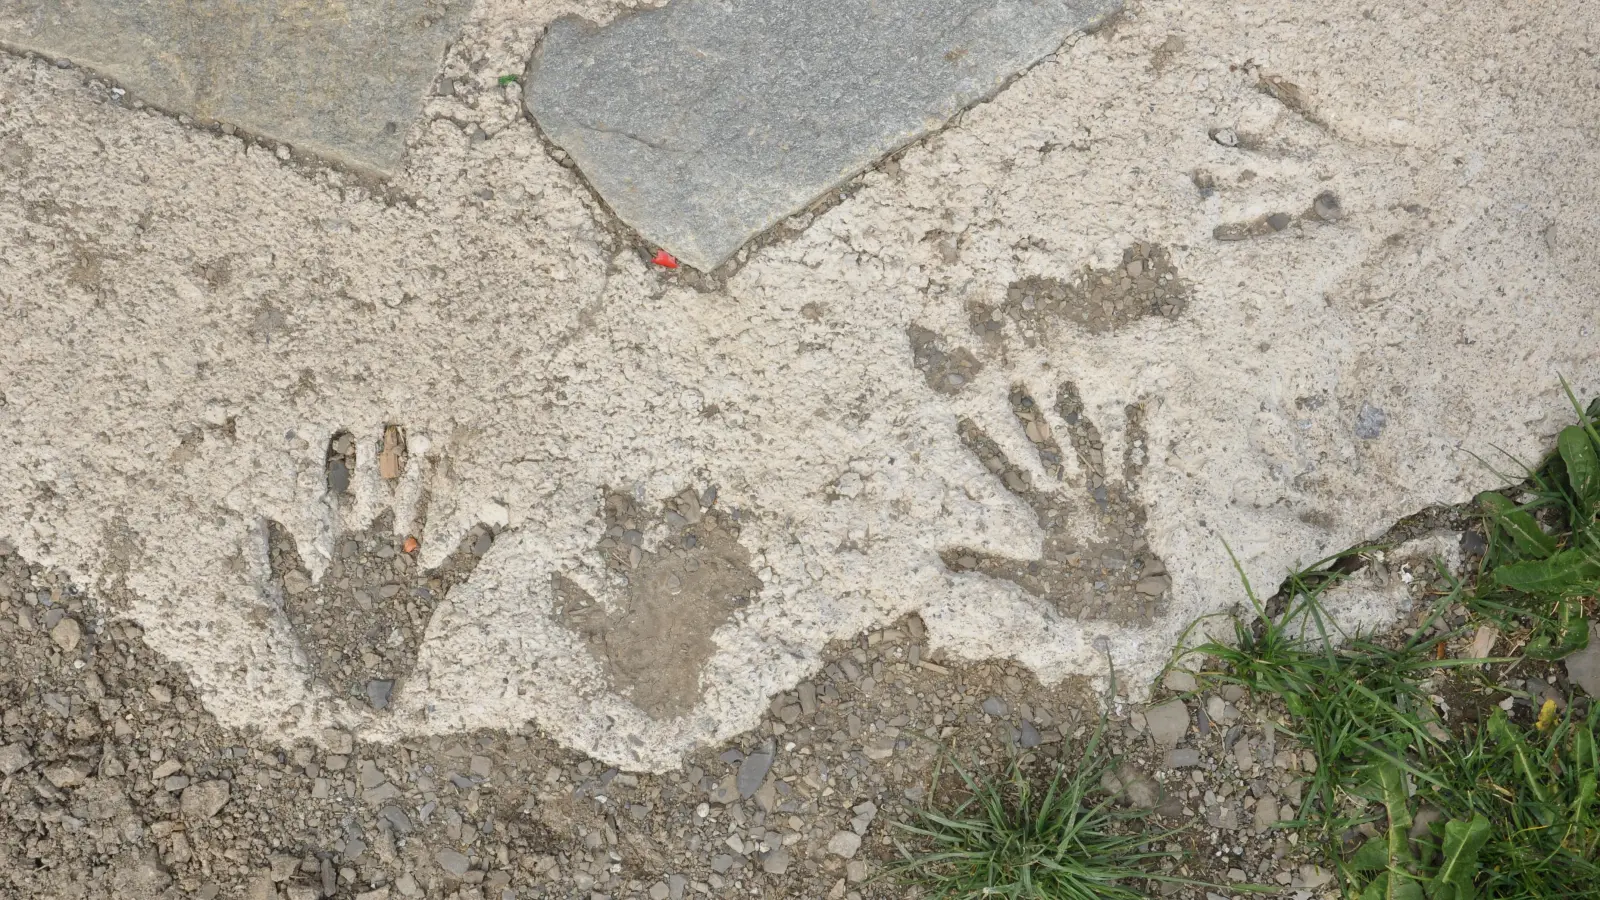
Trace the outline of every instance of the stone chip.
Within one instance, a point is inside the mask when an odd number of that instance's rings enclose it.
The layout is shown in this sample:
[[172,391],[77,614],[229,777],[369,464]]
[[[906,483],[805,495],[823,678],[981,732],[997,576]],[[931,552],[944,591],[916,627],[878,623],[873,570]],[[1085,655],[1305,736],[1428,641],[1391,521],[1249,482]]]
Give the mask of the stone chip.
[[71,653],[76,649],[81,639],[81,627],[77,621],[68,615],[62,618],[51,630],[50,635],[63,652]]
[[29,764],[33,759],[26,746],[20,743],[13,743],[0,747],[0,775],[10,776]]
[[450,849],[440,850],[435,855],[435,860],[442,869],[453,876],[460,877],[466,874],[470,867],[470,861],[468,857],[457,851]]
[[1593,698],[1600,698],[1600,621],[1590,620],[1589,625],[1589,632],[1593,637],[1585,649],[1566,657],[1565,666],[1569,679],[1578,685]]
[[764,782],[773,763],[776,751],[775,744],[771,739],[742,760],[736,776],[736,786],[740,799],[747,799],[754,795]]
[[862,842],[861,836],[851,831],[839,831],[828,841],[827,850],[830,854],[847,859],[853,858],[860,847]]
[[228,802],[231,790],[228,781],[212,780],[193,784],[183,789],[180,799],[180,807],[186,817],[197,819],[208,819],[214,817]]
[[1181,743],[1186,735],[1190,725],[1190,714],[1187,706],[1182,700],[1172,700],[1150,708],[1145,713],[1148,731],[1158,748],[1169,750]]

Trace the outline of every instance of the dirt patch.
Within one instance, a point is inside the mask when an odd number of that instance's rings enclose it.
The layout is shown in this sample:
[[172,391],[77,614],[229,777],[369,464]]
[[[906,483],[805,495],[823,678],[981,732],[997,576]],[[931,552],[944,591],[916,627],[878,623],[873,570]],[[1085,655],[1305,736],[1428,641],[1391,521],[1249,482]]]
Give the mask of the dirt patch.
[[[639,708],[656,719],[685,715],[700,701],[700,671],[717,650],[711,635],[738,610],[748,606],[758,595],[762,584],[751,569],[749,552],[738,542],[739,525],[733,516],[715,508],[715,489],[700,493],[690,488],[655,510],[646,510],[629,495],[612,492],[602,507],[607,531],[598,548],[606,555],[608,574],[624,583],[624,606],[610,609],[568,578],[554,577],[557,613],[565,625],[581,634],[616,686]],[[645,549],[645,533],[664,526],[667,537],[652,549]]]
[[[94,599],[58,573],[26,563],[0,546],[0,896],[142,899],[166,897],[349,900],[366,897],[480,900],[762,896],[782,900],[885,900],[906,896],[894,883],[871,880],[896,854],[897,823],[927,801],[942,747],[978,771],[990,771],[1014,753],[1029,753],[1033,766],[1075,758],[1099,723],[1099,702],[1080,680],[1046,688],[1015,663],[960,664],[930,653],[916,616],[829,646],[818,675],[773,698],[758,729],[691,755],[679,771],[635,776],[594,762],[525,727],[371,745],[331,731],[318,746],[286,746],[216,724],[182,673],[148,648],[137,625],[108,618]],[[1174,863],[1174,873],[1210,880],[1302,885],[1303,853],[1281,834],[1257,829],[1254,809],[1269,797],[1280,819],[1295,813],[1307,758],[1286,747],[1269,722],[1282,713],[1237,696],[1212,702],[1220,714],[1210,719],[1190,700],[1196,723],[1179,740],[1200,753],[1193,765],[1156,744],[1142,713],[1114,700],[1105,736],[1128,786],[1160,801],[1163,826],[1192,818],[1215,823],[1173,840],[1193,855]],[[831,850],[841,832],[860,839],[849,857]],[[1170,897],[1201,900],[1204,890],[1184,888]]]
[[912,350],[914,365],[922,373],[929,388],[937,392],[949,395],[959,393],[983,368],[982,363],[965,347],[947,348],[942,338],[935,332],[914,324],[907,329]]
[[1013,282],[1007,289],[1006,300],[998,306],[975,306],[971,309],[973,330],[984,337],[997,337],[1007,319],[1020,324],[1024,341],[1031,347],[1041,338],[1037,330],[1050,320],[1064,320],[1090,333],[1115,332],[1149,316],[1176,320],[1188,306],[1191,290],[1179,275],[1168,251],[1162,246],[1139,243],[1124,249],[1120,268],[1098,269],[1086,266],[1071,280],[1032,276]]

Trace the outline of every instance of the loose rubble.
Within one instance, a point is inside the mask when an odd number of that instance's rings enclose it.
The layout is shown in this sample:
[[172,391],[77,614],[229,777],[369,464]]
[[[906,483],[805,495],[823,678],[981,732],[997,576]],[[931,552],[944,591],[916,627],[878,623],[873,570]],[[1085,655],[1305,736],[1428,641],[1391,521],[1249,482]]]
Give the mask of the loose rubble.
[[[939,746],[986,767],[1022,751],[1071,760],[1099,724],[1098,701],[1076,682],[1048,690],[1012,664],[959,665],[929,657],[915,616],[833,648],[819,676],[773,698],[760,732],[692,756],[683,769],[658,777],[597,765],[533,732],[472,734],[375,746],[330,732],[321,746],[279,746],[215,724],[182,675],[143,645],[141,631],[61,576],[8,555],[0,558],[0,812],[0,896],[247,897],[251,900],[599,898],[763,897],[849,900],[900,897],[895,886],[871,879],[894,856],[895,824],[925,802]],[[1232,723],[1198,732],[1180,700],[1111,717],[1106,738],[1121,762],[1105,786],[1171,824],[1193,817],[1205,826],[1183,837],[1194,855],[1182,871],[1224,882],[1232,869],[1311,898],[1317,888],[1292,837],[1270,829],[1296,812],[1309,759],[1280,743],[1271,712],[1232,692],[1196,699]],[[63,621],[83,622],[80,639],[69,653],[58,636]],[[359,566],[378,559],[386,544],[360,542]]]

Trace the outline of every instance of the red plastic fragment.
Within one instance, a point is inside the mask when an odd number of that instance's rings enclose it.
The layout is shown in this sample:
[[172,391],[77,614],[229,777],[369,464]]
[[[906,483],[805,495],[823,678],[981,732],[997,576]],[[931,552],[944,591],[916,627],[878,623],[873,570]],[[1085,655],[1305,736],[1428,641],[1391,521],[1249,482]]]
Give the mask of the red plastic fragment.
[[670,269],[676,269],[679,264],[675,257],[663,249],[658,251],[652,260],[654,264]]

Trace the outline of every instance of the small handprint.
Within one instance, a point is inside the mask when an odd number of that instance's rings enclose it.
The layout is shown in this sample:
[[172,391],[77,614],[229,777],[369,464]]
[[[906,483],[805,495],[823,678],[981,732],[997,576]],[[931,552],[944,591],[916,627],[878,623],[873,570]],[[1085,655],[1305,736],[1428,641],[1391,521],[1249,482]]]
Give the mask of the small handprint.
[[[479,524],[436,569],[424,569],[416,557],[425,508],[417,516],[419,535],[396,535],[393,512],[384,513],[362,532],[335,536],[330,563],[320,582],[313,582],[293,537],[279,523],[267,523],[269,561],[282,589],[282,611],[304,655],[311,677],[327,685],[333,693],[377,710],[387,710],[416,665],[421,644],[436,605],[452,588],[468,579],[496,537],[490,528]],[[326,487],[328,500],[336,505],[349,494],[357,463],[356,438],[347,431],[331,438],[326,456]],[[370,457],[377,462],[379,479],[388,482],[399,479],[405,459],[403,429],[391,425],[373,440]]]
[[[750,556],[738,540],[738,518],[717,508],[715,487],[699,493],[690,488],[651,511],[629,495],[613,492],[606,497],[601,514],[607,530],[598,547],[605,556],[605,572],[595,574],[592,590],[586,590],[569,577],[554,576],[555,612],[562,623],[582,636],[616,688],[653,719],[668,719],[689,713],[701,698],[700,672],[717,650],[711,636],[725,621],[757,598],[763,585],[752,570]],[[652,550],[646,547],[648,533],[665,534]],[[594,596],[602,592],[615,601],[607,604]]]

